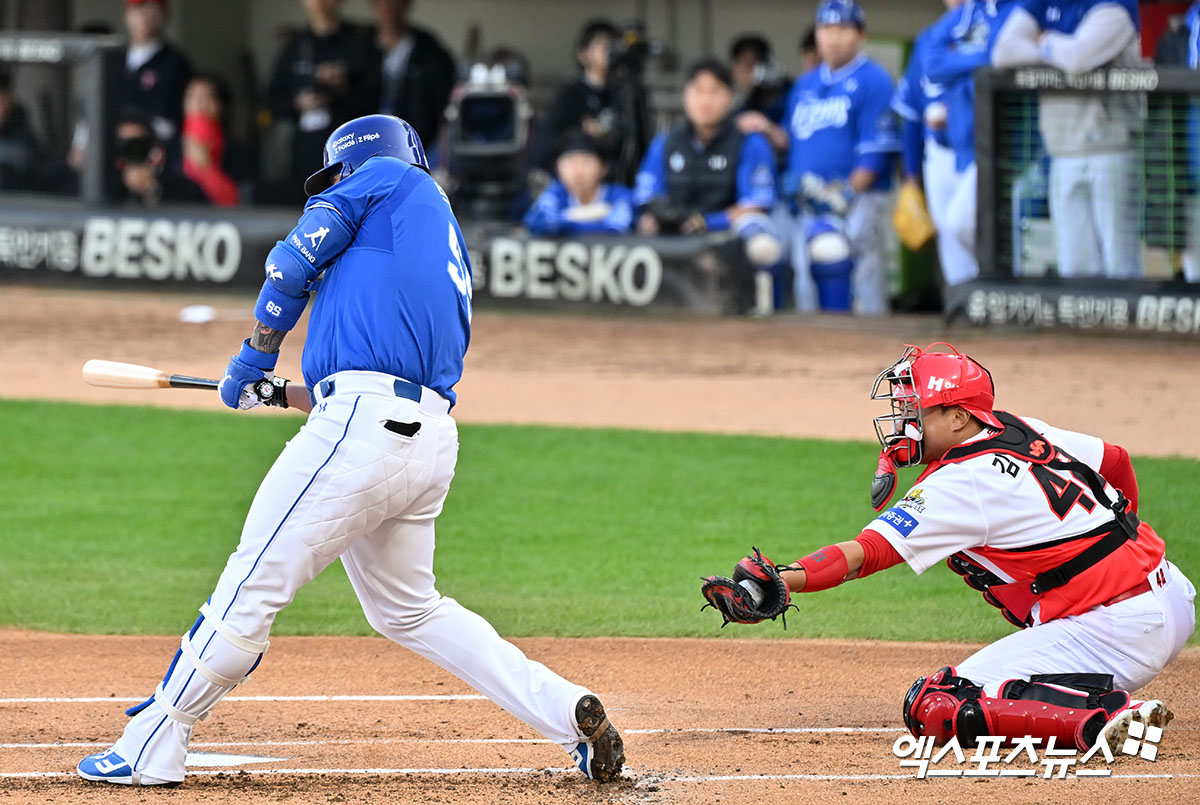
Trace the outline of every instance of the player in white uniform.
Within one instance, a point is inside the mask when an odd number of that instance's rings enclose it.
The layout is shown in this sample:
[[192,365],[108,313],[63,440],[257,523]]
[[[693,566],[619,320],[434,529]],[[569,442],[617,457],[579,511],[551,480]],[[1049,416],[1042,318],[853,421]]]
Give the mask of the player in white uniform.
[[993,410],[994,390],[988,371],[965,355],[909,349],[877,378],[871,398],[890,401],[893,413],[874,420],[883,449],[872,493],[874,507],[882,510],[895,489],[895,466],[927,466],[903,499],[885,511],[853,540],[830,545],[779,570],[791,592],[817,592],[905,561],[918,575],[943,560],[1021,630],[917,681],[906,695],[903,718],[913,734],[973,747],[978,736],[991,735],[1013,740],[1028,735],[1087,750],[1103,739],[1112,750],[1122,744],[1133,722],[1163,728],[1172,716],[1161,700],[1135,701],[1128,694],[1148,684],[1179,653],[1195,628],[1194,586],[1166,557],[1163,540],[1137,516],[1137,483],[1126,451],[1099,439]]

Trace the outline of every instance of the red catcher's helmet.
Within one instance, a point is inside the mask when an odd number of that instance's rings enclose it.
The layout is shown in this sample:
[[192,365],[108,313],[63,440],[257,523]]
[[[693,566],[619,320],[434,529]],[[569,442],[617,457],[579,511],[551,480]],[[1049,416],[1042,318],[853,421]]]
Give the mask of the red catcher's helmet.
[[[878,375],[870,398],[892,401],[892,414],[874,419],[878,437],[885,450],[890,450],[898,466],[913,466],[921,462],[923,451],[923,420],[921,409],[937,405],[962,407],[987,426],[998,429],[1004,428],[993,413],[994,387],[990,374],[982,365],[945,342],[936,342],[925,350],[909,345],[899,360]],[[927,351],[940,344],[949,348],[951,352],[935,352]],[[880,393],[887,383],[887,393]]]

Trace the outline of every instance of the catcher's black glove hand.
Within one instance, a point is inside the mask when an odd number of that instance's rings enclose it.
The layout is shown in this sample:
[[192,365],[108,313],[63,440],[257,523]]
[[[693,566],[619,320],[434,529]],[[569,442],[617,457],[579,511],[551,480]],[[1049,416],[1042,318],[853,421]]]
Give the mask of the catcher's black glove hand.
[[[783,616],[783,625],[786,630],[786,618],[784,614],[790,605],[790,591],[778,572],[779,568],[761,554],[755,547],[753,556],[744,557],[733,570],[733,579],[717,576],[704,578],[701,592],[707,601],[702,610],[710,606],[718,610],[722,615],[724,620],[722,627],[730,622],[752,624]],[[740,583],[747,580],[761,594],[757,603],[753,594]]]

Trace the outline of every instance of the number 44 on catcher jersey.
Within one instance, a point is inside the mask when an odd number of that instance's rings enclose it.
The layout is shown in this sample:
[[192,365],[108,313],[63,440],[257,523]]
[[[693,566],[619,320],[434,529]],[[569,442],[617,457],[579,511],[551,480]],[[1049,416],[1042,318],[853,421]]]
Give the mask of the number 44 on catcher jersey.
[[[958,552],[1007,582],[1031,580],[1039,573],[1055,568],[1101,538],[1081,537],[1112,523],[1113,512],[1091,492],[1085,480],[1070,472],[989,451],[955,463],[933,462],[902,500],[884,512],[868,527],[882,535],[918,574]],[[1063,585],[1044,594],[1031,614],[1036,622],[1082,613],[1143,581],[1164,556],[1164,543],[1147,524],[1141,523],[1136,540],[1127,540],[1117,551]],[[1035,419],[1024,419],[1065,459],[1075,458],[1098,471],[1103,455],[1103,441],[1095,437],[1055,428]],[[1105,494],[1115,501],[1118,492],[1106,483]],[[992,433],[986,430],[965,444],[988,438]]]

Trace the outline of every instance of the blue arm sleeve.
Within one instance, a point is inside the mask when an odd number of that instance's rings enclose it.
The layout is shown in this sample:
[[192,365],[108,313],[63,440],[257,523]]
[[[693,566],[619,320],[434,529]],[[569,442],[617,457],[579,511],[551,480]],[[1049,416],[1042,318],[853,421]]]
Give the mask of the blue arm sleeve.
[[298,223],[284,240],[277,242],[268,255],[265,268],[266,278],[255,307],[256,318],[276,330],[289,330],[294,327],[305,307],[313,280],[349,246],[354,236],[354,230],[337,208],[327,201],[315,200],[305,210]]
[[664,154],[665,134],[659,134],[651,142],[640,166],[635,181],[635,187],[633,193],[634,203],[639,207],[646,205],[652,198],[666,194],[666,189],[664,169]]
[[[937,84],[949,84],[963,78],[969,78],[975,68],[990,63],[990,47],[974,50],[960,51],[960,38],[973,27],[974,16],[979,10],[972,3],[958,8],[950,9],[929,28],[923,58],[923,74]],[[982,22],[987,18],[980,15],[977,19]]]
[[774,206],[776,198],[776,162],[774,153],[766,137],[758,132],[747,135],[743,142],[737,172],[738,205],[751,206],[769,210]]
[[560,202],[557,191],[559,184],[555,181],[543,191],[528,211],[523,221],[524,226],[534,235],[551,235],[556,233],[562,228]]
[[705,223],[705,228],[709,231],[721,231],[728,230],[732,224],[726,210],[720,210],[703,215]]
[[926,61],[925,73],[931,80],[940,84],[949,84],[964,78],[969,78],[976,68],[989,64],[990,52],[985,50],[967,54],[961,53],[950,47],[937,49],[932,49]]
[[902,126],[903,132],[902,160],[905,176],[921,177],[923,170],[924,146],[924,128],[923,123],[905,119]]

